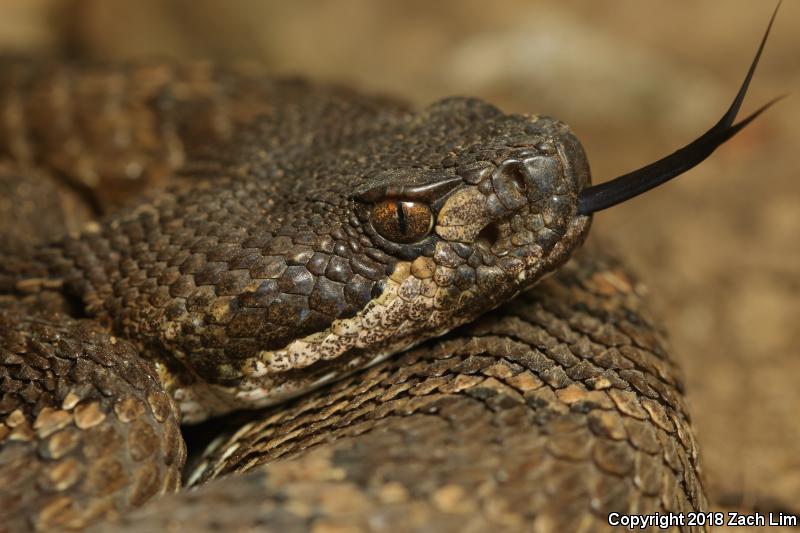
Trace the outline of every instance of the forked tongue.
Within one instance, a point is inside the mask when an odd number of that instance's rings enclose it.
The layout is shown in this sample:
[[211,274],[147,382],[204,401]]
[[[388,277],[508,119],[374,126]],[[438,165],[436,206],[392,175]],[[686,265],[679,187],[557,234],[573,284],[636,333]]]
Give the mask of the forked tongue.
[[637,196],[670,180],[693,168],[711,155],[715,150],[784,96],[773,99],[739,122],[734,122],[756,68],[781,3],[780,1],[775,9],[745,78],[732,104],[720,120],[710,129],[694,141],[663,158],[641,168],[600,184],[583,189],[578,195],[578,213],[586,215],[608,208]]

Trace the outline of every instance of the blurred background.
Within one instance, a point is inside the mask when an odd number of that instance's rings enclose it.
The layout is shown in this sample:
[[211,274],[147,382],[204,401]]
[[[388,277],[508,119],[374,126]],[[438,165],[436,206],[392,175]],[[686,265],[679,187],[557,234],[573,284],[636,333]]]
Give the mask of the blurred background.
[[[314,1],[242,0],[0,0],[0,49],[6,52],[113,60],[145,56],[222,61],[258,60],[271,71],[345,83],[369,91],[402,96],[420,105],[453,94],[479,96],[507,110],[550,114],[570,124],[588,151],[595,181],[602,181],[661,157],[702,133],[720,117],[734,95],[765,28],[774,3],[748,0],[596,1],[469,0],[382,2],[371,0]],[[800,513],[800,326],[800,118],[800,41],[800,2],[786,1],[783,6],[744,108],[750,111],[776,95],[791,94],[694,171],[659,190],[596,216],[594,230],[619,251],[649,287],[653,304],[670,333],[673,352],[684,368],[689,399],[703,454],[707,488],[714,506]]]

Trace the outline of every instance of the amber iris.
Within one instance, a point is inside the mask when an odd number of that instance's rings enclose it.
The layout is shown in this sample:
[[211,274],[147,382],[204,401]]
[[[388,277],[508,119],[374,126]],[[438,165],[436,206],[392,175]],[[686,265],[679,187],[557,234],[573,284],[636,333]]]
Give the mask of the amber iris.
[[388,240],[398,243],[411,243],[419,241],[429,234],[433,226],[433,215],[429,206],[424,203],[394,199],[388,199],[376,204],[373,208],[371,214],[371,224],[378,234]]

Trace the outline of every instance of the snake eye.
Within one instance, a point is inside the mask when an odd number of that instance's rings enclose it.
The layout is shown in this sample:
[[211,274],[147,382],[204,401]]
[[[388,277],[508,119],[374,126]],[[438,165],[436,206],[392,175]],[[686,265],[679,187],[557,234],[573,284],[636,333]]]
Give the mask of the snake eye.
[[376,204],[371,211],[370,220],[373,227],[380,235],[388,240],[399,243],[411,243],[419,241],[429,234],[433,226],[433,214],[429,206],[424,203],[391,199]]

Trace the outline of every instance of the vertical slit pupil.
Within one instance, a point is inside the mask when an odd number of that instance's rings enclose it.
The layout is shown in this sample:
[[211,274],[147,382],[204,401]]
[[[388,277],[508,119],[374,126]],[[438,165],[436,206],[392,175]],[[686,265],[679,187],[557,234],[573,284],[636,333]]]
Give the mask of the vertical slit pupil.
[[401,201],[396,201],[396,208],[398,225],[399,233],[404,236],[407,232],[407,215],[405,211],[405,204]]

